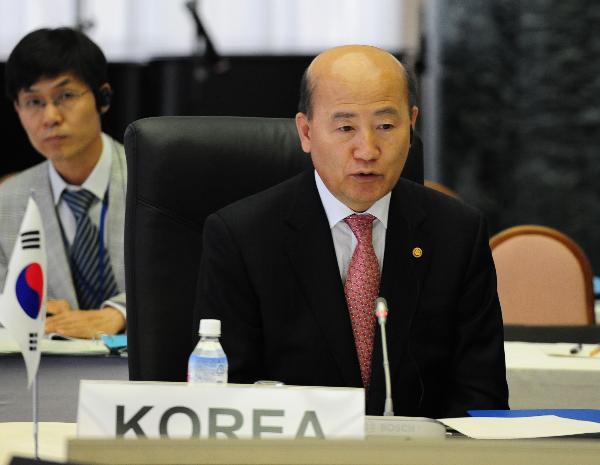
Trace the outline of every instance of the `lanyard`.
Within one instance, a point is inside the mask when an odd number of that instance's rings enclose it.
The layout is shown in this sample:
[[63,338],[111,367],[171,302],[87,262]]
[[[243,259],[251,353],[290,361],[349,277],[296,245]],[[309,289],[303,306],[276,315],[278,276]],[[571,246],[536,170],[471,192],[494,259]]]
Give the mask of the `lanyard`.
[[106,216],[108,205],[108,188],[102,202],[98,231],[98,248],[99,270],[99,277],[101,285],[97,287],[97,297],[96,302],[100,299],[103,290],[106,277],[105,274],[104,257],[106,253],[106,249],[104,245],[104,236]]

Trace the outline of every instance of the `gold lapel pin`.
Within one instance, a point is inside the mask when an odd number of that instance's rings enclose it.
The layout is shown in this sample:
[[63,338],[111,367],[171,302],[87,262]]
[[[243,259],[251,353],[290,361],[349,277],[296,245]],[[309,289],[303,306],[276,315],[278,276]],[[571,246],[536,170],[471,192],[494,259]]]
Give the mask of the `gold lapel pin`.
[[423,253],[422,249],[419,247],[414,247],[412,251],[412,253],[413,257],[418,258],[422,257]]

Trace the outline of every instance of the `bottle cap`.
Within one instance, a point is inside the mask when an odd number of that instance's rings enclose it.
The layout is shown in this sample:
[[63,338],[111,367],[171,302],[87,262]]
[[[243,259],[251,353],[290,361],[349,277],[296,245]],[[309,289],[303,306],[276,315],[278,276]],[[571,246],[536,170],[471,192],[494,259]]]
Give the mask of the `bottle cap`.
[[220,320],[214,319],[201,319],[200,323],[199,332],[199,336],[221,336],[221,324]]

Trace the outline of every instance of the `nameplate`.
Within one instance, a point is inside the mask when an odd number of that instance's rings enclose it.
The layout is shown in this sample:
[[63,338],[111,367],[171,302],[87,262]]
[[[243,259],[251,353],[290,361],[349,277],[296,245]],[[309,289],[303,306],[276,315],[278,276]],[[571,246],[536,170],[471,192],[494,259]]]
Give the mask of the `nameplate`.
[[364,438],[365,413],[364,406],[364,389],[342,388],[230,384],[224,385],[189,385],[185,383],[103,381],[91,381],[83,380],[80,385],[77,421],[78,437],[171,438],[290,438],[357,439]]

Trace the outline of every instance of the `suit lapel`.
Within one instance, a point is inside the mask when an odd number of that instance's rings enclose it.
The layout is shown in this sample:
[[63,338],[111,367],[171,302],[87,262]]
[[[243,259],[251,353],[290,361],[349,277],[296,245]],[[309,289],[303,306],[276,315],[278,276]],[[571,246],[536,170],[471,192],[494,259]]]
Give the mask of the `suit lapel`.
[[46,239],[48,293],[50,298],[66,299],[73,308],[78,308],[78,303],[67,257],[61,227],[59,223],[49,180],[47,163],[43,163],[36,179],[32,182],[32,187],[35,191],[34,197],[39,207]]
[[[386,298],[389,308],[389,313],[386,328],[388,343],[391,374],[393,378],[398,371],[400,362],[407,348],[411,323],[417,307],[422,278],[428,263],[429,240],[421,230],[426,218],[413,193],[410,183],[401,179],[392,193],[386,239],[380,295]],[[374,386],[384,379],[381,364],[381,344],[377,338],[374,352],[373,381]],[[422,251],[421,257],[418,248]]]
[[310,170],[299,176],[295,196],[290,203],[290,209],[286,221],[286,248],[295,274],[310,309],[322,332],[323,336],[328,343],[345,385],[350,386],[361,386],[360,373],[350,321],[330,230],[327,220],[314,180],[314,172]]

